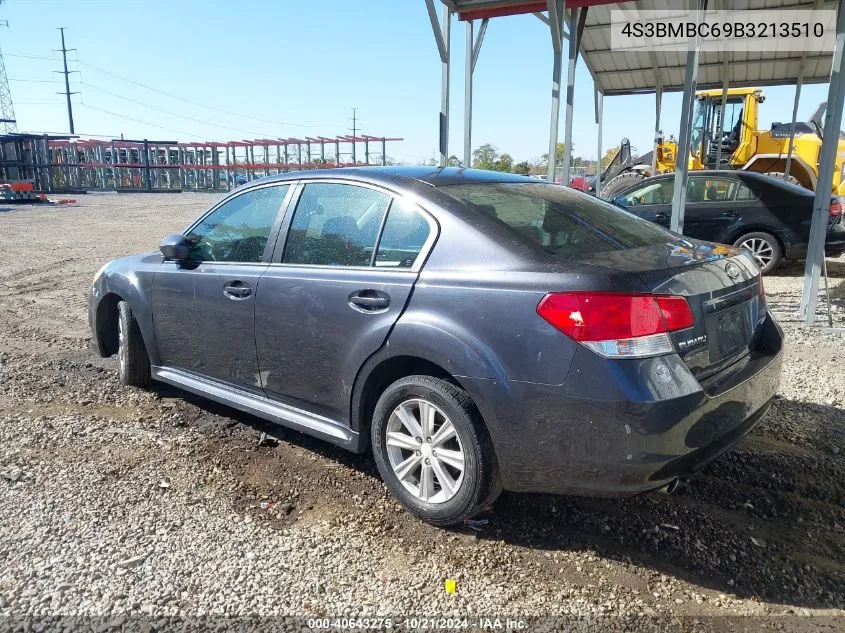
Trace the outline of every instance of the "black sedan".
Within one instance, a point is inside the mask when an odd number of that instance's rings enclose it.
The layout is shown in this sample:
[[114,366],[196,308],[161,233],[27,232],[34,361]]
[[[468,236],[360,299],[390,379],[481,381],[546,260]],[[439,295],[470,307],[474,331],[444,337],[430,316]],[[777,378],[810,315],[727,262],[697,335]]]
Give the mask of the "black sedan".
[[[697,171],[689,174],[683,234],[693,238],[743,247],[752,252],[764,274],[772,271],[785,259],[803,259],[807,254],[814,196],[812,191],[769,175],[743,171]],[[650,177],[616,195],[613,202],[640,217],[669,228],[675,181],[674,173]],[[845,252],[845,199],[834,197],[831,204],[825,254],[834,256]]]
[[181,233],[165,238],[159,251],[110,261],[96,276],[89,297],[89,317],[96,348],[102,356],[118,355],[121,383],[145,388],[154,380],[176,386],[358,452],[371,451],[387,487],[412,513],[438,525],[457,523],[486,507],[503,490],[627,496],[671,485],[733,445],[762,418],[777,390],[781,367],[782,334],[766,307],[760,274],[752,257],[738,249],[682,238],[593,197],[567,188],[496,172],[422,167],[325,170],[285,174],[246,184],[205,211]]

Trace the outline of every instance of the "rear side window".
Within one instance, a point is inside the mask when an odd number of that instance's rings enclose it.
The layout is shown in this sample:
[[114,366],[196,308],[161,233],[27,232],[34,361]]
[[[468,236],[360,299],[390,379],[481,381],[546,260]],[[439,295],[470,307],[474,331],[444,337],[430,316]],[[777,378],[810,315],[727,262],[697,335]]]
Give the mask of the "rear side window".
[[390,200],[389,195],[367,188],[353,185],[326,183],[314,183],[306,185],[297,205],[288,235],[283,258],[284,263],[316,265],[349,266],[370,266],[379,231]]
[[737,191],[735,201],[752,201],[757,199],[758,197],[749,187],[744,184],[740,182],[737,187]]
[[610,204],[562,186],[547,184],[513,183],[475,184],[441,186],[441,190],[464,203],[471,211],[488,217],[522,239],[544,249],[549,253],[564,257],[634,248],[673,241],[674,235],[647,221],[638,218]]
[[395,199],[390,208],[379,243],[374,266],[381,267],[408,268],[412,267],[429,236],[431,229],[427,220],[415,207],[400,199]]
[[691,177],[688,185],[686,201],[690,203],[695,202],[721,202],[733,200],[736,187],[738,183],[733,180],[727,179],[700,177]]

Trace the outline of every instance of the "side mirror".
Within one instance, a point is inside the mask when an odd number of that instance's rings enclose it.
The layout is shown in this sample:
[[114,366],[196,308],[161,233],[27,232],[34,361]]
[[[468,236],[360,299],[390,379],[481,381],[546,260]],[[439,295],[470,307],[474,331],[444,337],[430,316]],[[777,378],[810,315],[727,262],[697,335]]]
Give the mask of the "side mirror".
[[623,195],[619,195],[612,200],[612,202],[618,206],[623,208],[627,208],[628,206],[627,198]]
[[160,250],[166,260],[177,261],[187,261],[189,257],[189,248],[190,244],[188,238],[181,234],[171,234],[162,240],[160,244]]

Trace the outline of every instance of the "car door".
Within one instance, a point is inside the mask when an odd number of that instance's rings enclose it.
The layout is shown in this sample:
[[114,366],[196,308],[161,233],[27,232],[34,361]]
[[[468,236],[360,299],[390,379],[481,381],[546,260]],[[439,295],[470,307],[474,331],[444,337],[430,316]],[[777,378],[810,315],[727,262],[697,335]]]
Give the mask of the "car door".
[[191,243],[189,262],[164,261],[155,276],[152,293],[152,307],[156,342],[161,365],[228,383],[258,393],[263,393],[258,374],[254,333],[254,303],[260,275],[267,266],[281,221],[280,210],[292,188],[287,184],[275,184],[247,190],[225,200],[185,232]]
[[421,263],[436,236],[437,226],[433,218],[412,203],[380,188],[346,182],[313,181],[304,183],[296,195],[295,209],[287,214],[272,263],[263,274],[256,300],[256,339],[262,383],[268,397],[339,421],[348,422],[350,395],[355,377],[362,363],[383,345],[389,332],[405,306],[418,275]]
[[731,227],[742,220],[743,216],[757,205],[756,196],[734,178],[718,176],[691,176],[688,185],[685,216],[685,236],[716,242],[726,242],[731,231]]
[[636,187],[617,196],[615,202],[630,212],[642,218],[665,227],[669,228],[671,216],[671,206],[674,189],[674,177],[659,177],[648,179]]

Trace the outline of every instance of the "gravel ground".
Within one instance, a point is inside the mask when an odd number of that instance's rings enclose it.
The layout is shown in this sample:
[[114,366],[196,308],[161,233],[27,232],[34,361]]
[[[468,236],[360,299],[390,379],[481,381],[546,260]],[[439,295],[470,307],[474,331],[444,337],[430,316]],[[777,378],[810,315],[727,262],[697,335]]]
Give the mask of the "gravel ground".
[[[842,334],[800,328],[796,313],[804,268],[792,263],[765,281],[770,304],[787,333],[787,356],[780,395],[766,419],[738,447],[680,486],[673,496],[655,494],[621,501],[504,494],[478,529],[438,530],[414,520],[389,498],[370,457],[353,455],[166,386],[143,392],[118,386],[115,359],[100,359],[89,349],[85,297],[94,273],[104,262],[120,255],[154,249],[162,235],[180,229],[214,198],[208,195],[90,195],[69,206],[1,208],[0,218],[0,616],[89,615],[307,615],[444,614],[486,616],[606,616],[627,630],[643,629],[650,616],[692,618],[717,629],[733,627],[728,616],[796,614],[828,627],[845,626],[845,597],[845,378]],[[845,259],[829,260],[836,324],[845,327]],[[457,580],[457,593],[444,591],[446,578]]]

